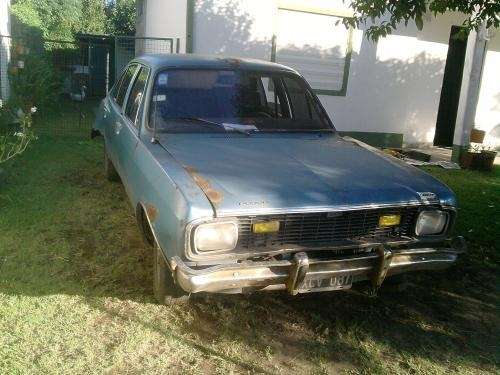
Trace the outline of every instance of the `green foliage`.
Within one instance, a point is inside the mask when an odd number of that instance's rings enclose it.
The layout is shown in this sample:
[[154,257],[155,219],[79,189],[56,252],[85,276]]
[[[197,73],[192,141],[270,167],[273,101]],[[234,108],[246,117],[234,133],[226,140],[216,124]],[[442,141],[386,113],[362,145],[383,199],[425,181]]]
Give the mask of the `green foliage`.
[[77,31],[82,33],[97,34],[104,34],[106,30],[107,16],[106,18],[105,8],[104,4],[102,0],[82,0],[82,13],[81,22]]
[[76,33],[130,35],[135,35],[135,17],[136,9],[135,0],[118,0],[114,1],[98,0],[18,0],[13,2],[11,9],[13,17],[13,33],[18,36],[22,35],[31,37],[35,35],[49,39],[71,41]]
[[11,11],[13,16],[13,30],[18,34],[25,34],[31,30],[39,31],[44,38],[67,40],[71,40],[73,36],[79,29],[82,17],[82,4],[81,0],[18,0],[12,4]]
[[135,35],[135,28],[136,6],[135,0],[116,0],[116,2],[112,2],[108,4],[107,11],[108,17],[107,32],[108,34],[119,35]]
[[12,93],[10,101],[12,106],[17,108],[21,108],[26,111],[33,106],[36,106],[44,108],[52,106],[57,103],[62,87],[61,78],[55,71],[51,62],[49,53],[30,53],[30,49],[19,45],[14,45],[11,63],[9,65],[9,77]]
[[[371,21],[375,24],[368,27],[366,31],[367,36],[375,41],[390,34],[396,28],[399,23],[404,23],[406,26],[412,19],[419,30],[423,28],[423,15],[429,12],[435,16],[439,14],[443,14],[447,12],[461,12],[467,16],[463,24],[465,33],[473,29],[478,30],[480,26],[484,24],[487,28],[492,27],[496,28],[500,26],[500,2],[488,0],[413,0],[409,1],[383,0],[352,0],[351,7],[354,11],[354,16],[351,18],[344,18],[343,23],[348,27],[358,27],[366,25],[367,21]],[[389,19],[385,19],[388,14]]]
[[[1,164],[23,153],[31,142],[37,138],[32,128],[32,116],[36,111],[36,107],[33,107],[26,113],[19,109],[14,115],[19,123],[20,130],[16,132],[4,134],[0,135],[0,164]],[[3,103],[0,102],[0,112],[7,112],[3,108]]]

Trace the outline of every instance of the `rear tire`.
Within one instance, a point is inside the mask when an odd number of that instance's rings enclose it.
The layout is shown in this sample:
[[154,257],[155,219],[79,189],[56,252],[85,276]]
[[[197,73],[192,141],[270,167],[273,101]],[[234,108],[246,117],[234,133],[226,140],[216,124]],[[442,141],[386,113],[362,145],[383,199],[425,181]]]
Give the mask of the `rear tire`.
[[176,284],[160,248],[155,242],[153,249],[153,260],[154,264],[153,271],[153,285],[154,295],[157,301],[162,304],[166,304],[167,300],[171,302],[187,298],[187,293],[180,287]]
[[111,182],[116,182],[120,181],[120,178],[111,160],[108,155],[106,148],[104,150],[104,166],[106,179]]

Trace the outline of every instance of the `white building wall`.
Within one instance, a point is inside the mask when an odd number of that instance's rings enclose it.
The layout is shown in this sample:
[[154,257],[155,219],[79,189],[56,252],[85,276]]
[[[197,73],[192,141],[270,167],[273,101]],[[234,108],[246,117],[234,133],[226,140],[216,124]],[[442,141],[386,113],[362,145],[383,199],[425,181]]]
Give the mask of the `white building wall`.
[[[355,30],[353,34],[353,47],[346,96],[320,95],[320,99],[331,116],[338,130],[348,131],[402,133],[406,144],[429,143],[433,141],[451,26],[462,24],[463,16],[448,14],[437,18],[429,16],[425,21],[424,29],[419,32],[412,23],[407,27],[401,26],[394,34],[381,39],[376,45],[365,38],[363,30]],[[273,37],[277,32],[278,7],[306,7],[315,11],[344,15],[349,15],[348,1],[336,0],[195,0],[193,23],[193,53],[248,57],[271,60],[273,48]],[[480,103],[476,119],[480,127],[498,132],[498,116],[500,96],[497,84],[500,78],[498,46],[487,53]],[[148,0],[148,11],[147,33],[152,36],[172,36],[186,25],[184,11],[189,0]],[[294,30],[307,30],[308,24],[289,25]]]
[[0,0],[0,35],[10,35],[10,21],[9,12],[10,4],[10,0]]
[[486,135],[484,144],[495,147],[500,147],[500,30],[496,30],[491,37],[487,45],[488,50],[486,54],[483,70],[481,84],[479,99],[475,120],[475,127],[486,131]]
[[[4,100],[8,98],[9,92],[9,86],[7,70],[10,59],[10,39],[0,37],[0,98]],[[10,15],[9,11],[10,7],[10,0],[0,0],[0,35],[10,35]]]
[[346,97],[325,97],[321,98],[332,115],[337,126],[341,130],[403,133],[405,142],[410,144],[432,142],[433,140],[442,82],[448,47],[447,43],[421,40],[416,37],[417,31],[409,27],[405,29],[407,35],[395,34],[382,39],[376,44],[363,37],[363,30],[356,31],[347,93]]
[[143,37],[172,38],[180,38],[180,52],[186,52],[187,28],[187,13],[188,1],[184,0],[142,0],[138,5],[138,12],[136,32],[136,36]]
[[264,0],[197,0],[195,3],[193,25],[193,53],[216,55],[220,54],[243,57],[249,57],[267,60],[271,60],[272,41],[275,25],[277,8],[274,1]]
[[[414,26],[402,27],[395,34],[382,39],[376,45],[364,38],[362,29],[354,32],[353,49],[346,96],[319,95],[321,100],[339,130],[352,131],[385,132],[403,133],[406,143],[429,143],[433,140],[442,82],[447,54],[450,29],[452,24],[462,23],[458,16],[449,16],[428,20],[424,28],[425,32],[420,33]],[[198,0],[195,7],[194,26],[194,53],[246,56],[271,60],[272,40],[276,27],[278,2],[266,0]],[[306,6],[339,14],[348,11],[347,5],[341,2],[329,1],[309,1]],[[308,25],[290,25],[295,29],[307,28]],[[285,4],[292,2],[279,2]]]

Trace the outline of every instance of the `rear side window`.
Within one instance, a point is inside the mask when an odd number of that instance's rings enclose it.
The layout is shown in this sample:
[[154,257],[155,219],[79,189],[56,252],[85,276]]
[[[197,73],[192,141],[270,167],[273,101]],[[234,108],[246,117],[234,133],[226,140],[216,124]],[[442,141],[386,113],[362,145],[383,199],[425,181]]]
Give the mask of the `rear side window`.
[[123,70],[119,77],[116,81],[112,87],[110,91],[110,96],[114,99],[116,100],[117,93],[124,76],[125,72]]
[[139,120],[139,111],[145,91],[149,70],[148,68],[142,67],[133,85],[126,105],[125,114],[132,122],[138,128]]
[[289,110],[287,104],[284,90],[280,79],[275,77],[262,77],[260,84],[264,93],[265,99],[266,112],[274,118],[291,118]]
[[136,65],[130,65],[127,69],[123,75],[118,88],[115,99],[118,105],[122,106],[123,102],[129,86],[137,67]]
[[300,85],[299,81],[285,77],[284,80],[289,96],[292,106],[294,118],[298,120],[315,120],[318,118],[317,113],[312,107],[312,101],[310,96],[308,92]]

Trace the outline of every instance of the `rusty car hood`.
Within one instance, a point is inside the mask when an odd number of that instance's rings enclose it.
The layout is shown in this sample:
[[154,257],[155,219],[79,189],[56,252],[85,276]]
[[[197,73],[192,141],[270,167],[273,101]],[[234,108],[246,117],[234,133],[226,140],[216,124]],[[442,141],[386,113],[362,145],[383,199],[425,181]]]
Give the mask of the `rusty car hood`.
[[259,133],[248,136],[240,134],[213,134],[165,134],[160,136],[160,144],[180,163],[211,202],[216,216],[225,216],[247,214],[334,210],[385,205],[413,204],[422,203],[422,193],[433,193],[442,204],[455,205],[455,197],[448,187],[422,171],[401,161],[358,143],[344,139],[336,134],[313,134],[309,133],[287,134]]

